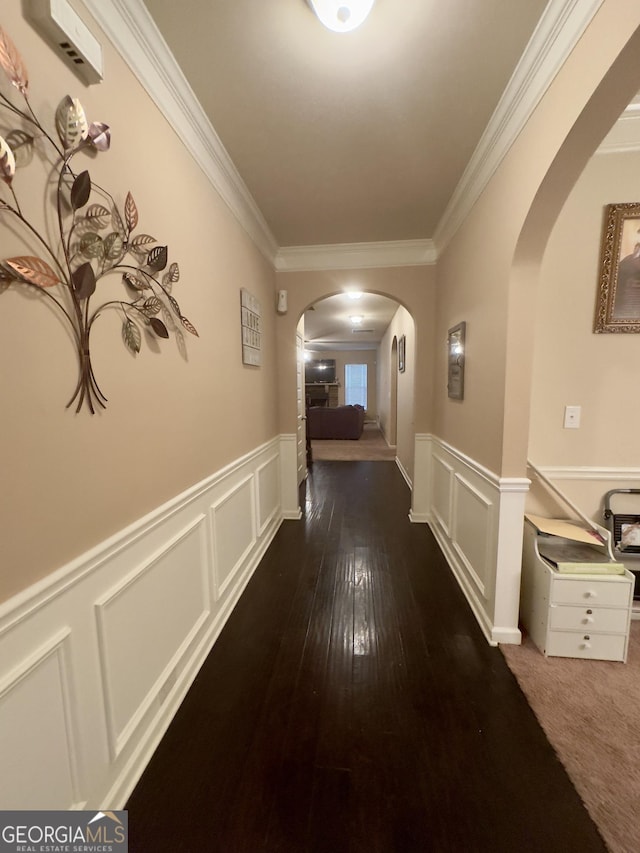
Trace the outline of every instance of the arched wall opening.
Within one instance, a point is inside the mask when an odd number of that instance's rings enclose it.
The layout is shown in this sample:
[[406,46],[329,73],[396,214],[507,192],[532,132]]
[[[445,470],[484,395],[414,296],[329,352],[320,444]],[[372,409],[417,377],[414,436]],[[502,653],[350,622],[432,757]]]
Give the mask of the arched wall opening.
[[[604,206],[593,197],[589,201],[593,206],[586,221],[576,219],[574,226],[578,240],[572,240],[571,230],[566,231],[565,252],[576,251],[582,239],[590,241],[580,249],[582,258],[590,258],[585,266],[581,263],[567,264],[567,275],[583,277],[583,287],[571,303],[564,305],[557,293],[571,290],[572,281],[556,281],[555,298],[538,305],[541,272],[549,240],[565,205],[603,139],[640,88],[640,29],[633,35],[586,105],[554,159],[533,201],[516,246],[509,295],[512,311],[509,325],[507,371],[505,394],[505,438],[502,463],[512,470],[522,469],[530,453],[530,434],[534,351],[537,346],[549,346],[552,336],[539,334],[542,323],[564,332],[561,336],[556,335],[556,369],[553,375],[547,370],[548,382],[559,383],[567,363],[572,336],[567,333],[578,313],[588,336],[592,336],[598,282],[600,245]],[[555,463],[571,452],[571,442],[583,433],[563,431],[561,410],[555,412],[555,422],[547,422],[547,428],[557,436]],[[613,350],[606,340],[597,338],[602,358],[589,360],[589,383],[600,384]],[[613,172],[610,202],[625,201],[618,193],[629,192]],[[584,337],[578,336],[573,345],[573,356],[581,359],[576,349]],[[537,411],[533,420],[541,426],[545,419]],[[584,230],[595,216],[598,226]],[[544,397],[538,394],[536,406],[545,405]],[[629,182],[633,187],[633,172],[629,171]],[[549,310],[553,301],[557,304],[554,311]],[[540,464],[553,464],[539,459]]]
[[[447,329],[462,321],[467,322],[465,401],[451,401],[438,386],[434,396],[434,430],[425,464],[431,468],[428,507],[430,524],[478,619],[489,639],[495,642],[520,642],[518,625],[523,519],[528,489],[527,471],[537,288],[546,245],[562,205],[593,152],[640,87],[640,8],[635,4],[621,4],[605,0],[486,185],[480,197],[438,258],[437,338],[444,339]],[[446,372],[445,355],[436,348],[438,374]],[[556,372],[562,369],[560,341],[555,340]],[[588,297],[592,311],[595,299],[593,280]]]
[[[626,144],[623,151],[605,147],[605,153],[593,153],[622,111],[640,89],[640,33],[637,29],[594,93],[561,148],[537,194],[522,231],[514,259],[513,294],[535,294],[535,310],[527,309],[531,365],[528,369],[530,389],[525,409],[527,421],[521,435],[526,437],[526,448],[512,449],[549,475],[569,500],[594,521],[603,524],[603,495],[611,489],[640,486],[636,447],[639,412],[636,395],[628,392],[636,383],[638,339],[634,334],[597,334],[593,332],[601,270],[601,249],[607,204],[637,201],[640,195],[640,145]],[[528,509],[550,515],[567,515],[567,505],[557,501],[529,469],[532,485],[527,498]],[[564,410],[567,405],[578,405],[581,410],[580,429],[564,428]]]
[[[360,290],[386,296],[399,304],[400,308],[389,331],[392,336],[404,334],[407,339],[408,364],[413,365],[398,381],[404,386],[405,400],[405,412],[410,410],[410,414],[404,418],[404,450],[398,448],[400,466],[406,478],[411,480],[414,475],[414,442],[416,431],[427,432],[430,428],[433,387],[432,361],[433,341],[433,322],[435,306],[435,270],[433,266],[413,266],[413,267],[379,268],[363,270],[326,270],[277,273],[276,287],[287,291],[288,312],[277,317],[276,328],[278,354],[278,417],[282,442],[295,433],[296,415],[296,364],[295,335],[300,319],[308,307],[322,299],[353,289],[355,281]],[[387,360],[391,357],[391,336],[387,343],[383,342],[379,352],[388,353]],[[285,463],[283,476],[287,482],[292,478]],[[389,376],[389,369],[382,364],[379,374]],[[293,490],[289,489],[289,501],[295,500]],[[385,395],[385,389],[379,389],[379,398]]]

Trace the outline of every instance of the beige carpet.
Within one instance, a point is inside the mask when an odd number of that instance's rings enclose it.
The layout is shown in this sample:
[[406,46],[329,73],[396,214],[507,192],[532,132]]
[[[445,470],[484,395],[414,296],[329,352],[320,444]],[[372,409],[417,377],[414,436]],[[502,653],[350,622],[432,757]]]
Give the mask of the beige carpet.
[[503,645],[501,650],[537,717],[611,851],[615,853],[637,853],[640,849],[640,621],[633,621],[627,664],[559,658],[545,658],[527,637],[521,646]]
[[381,461],[394,460],[396,455],[395,448],[389,447],[376,424],[366,424],[359,440],[312,440],[312,452],[314,461],[326,460],[333,461]]

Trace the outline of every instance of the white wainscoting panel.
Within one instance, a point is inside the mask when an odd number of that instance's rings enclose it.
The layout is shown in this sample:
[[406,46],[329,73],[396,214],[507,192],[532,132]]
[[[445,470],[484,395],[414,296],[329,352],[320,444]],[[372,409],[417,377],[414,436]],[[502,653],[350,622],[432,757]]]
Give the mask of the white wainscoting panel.
[[492,514],[494,504],[481,490],[477,488],[464,476],[456,474],[454,478],[454,494],[455,502],[453,514],[452,539],[455,547],[479,593],[484,597],[487,578],[491,575],[492,548],[491,550],[492,533],[494,528]]
[[[35,802],[48,801],[52,809],[68,809],[78,805],[77,748],[69,692],[68,665],[64,650],[70,634],[68,630],[51,640],[28,659],[22,662],[0,689],[0,754],[2,758],[2,772],[0,776],[0,801],[3,809],[23,809],[21,791],[31,790]],[[24,739],[17,735],[29,731],[29,737]]]
[[414,523],[426,523],[430,516],[430,503],[432,470],[431,466],[432,460],[431,434],[416,433],[414,439],[414,465],[411,500],[410,521]]
[[434,452],[432,466],[432,496],[431,511],[446,535],[450,535],[452,511],[454,476],[454,467],[440,454]]
[[430,441],[431,459],[428,463],[431,489],[428,515],[431,528],[487,639],[492,643],[520,643],[521,637],[518,626],[519,604],[519,581],[521,569],[524,503],[529,484],[528,479],[502,479],[446,443],[432,436]]
[[258,535],[262,535],[267,527],[279,510],[279,495],[280,491],[279,470],[279,460],[277,454],[275,454],[257,469],[257,503],[258,525]]
[[251,576],[290,507],[292,495],[282,496],[282,443],[280,435],[222,469],[0,606],[0,801],[5,809],[122,808]]
[[236,485],[211,507],[211,521],[213,533],[214,571],[216,598],[221,597],[242,567],[247,555],[255,544],[256,536],[255,502],[254,493],[254,479],[253,475]]
[[[110,591],[106,598],[96,603],[96,614],[111,755],[115,758],[132,735],[175,666],[179,664],[179,655],[188,650],[190,641],[196,636],[199,628],[206,620],[210,610],[209,586],[207,576],[205,515],[199,515],[190,526],[171,541],[163,544],[159,550]],[[171,612],[171,620],[165,620],[162,614]],[[137,651],[132,659],[131,649]]]
[[281,434],[279,452],[281,506],[284,519],[301,519],[301,511],[299,502],[298,475],[297,434]]

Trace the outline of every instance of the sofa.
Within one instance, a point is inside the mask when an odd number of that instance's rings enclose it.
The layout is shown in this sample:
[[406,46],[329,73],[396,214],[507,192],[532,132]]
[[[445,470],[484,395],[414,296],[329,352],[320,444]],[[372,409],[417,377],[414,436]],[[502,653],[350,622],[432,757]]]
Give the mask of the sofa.
[[365,411],[363,407],[358,405],[352,405],[333,407],[312,407],[307,410],[307,426],[309,439],[348,439],[355,440],[359,439],[363,431]]

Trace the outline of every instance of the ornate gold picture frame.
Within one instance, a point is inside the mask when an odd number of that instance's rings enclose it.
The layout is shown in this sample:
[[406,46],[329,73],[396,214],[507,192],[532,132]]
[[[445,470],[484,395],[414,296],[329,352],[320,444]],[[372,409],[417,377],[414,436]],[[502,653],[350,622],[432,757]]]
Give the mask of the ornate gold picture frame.
[[607,205],[601,252],[600,277],[594,329],[594,333],[640,333],[640,203],[622,203]]

